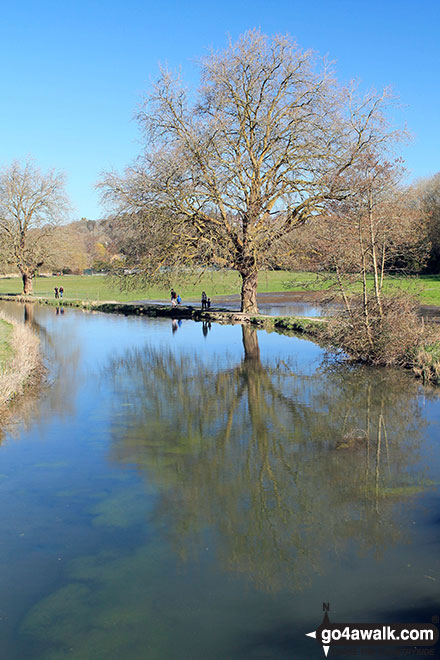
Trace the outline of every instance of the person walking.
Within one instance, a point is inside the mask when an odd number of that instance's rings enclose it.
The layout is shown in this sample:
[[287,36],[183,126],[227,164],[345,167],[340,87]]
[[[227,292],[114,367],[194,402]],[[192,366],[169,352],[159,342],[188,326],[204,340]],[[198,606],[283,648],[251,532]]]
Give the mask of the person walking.
[[204,311],[207,307],[207,295],[205,291],[202,291],[201,300],[202,307],[202,311]]
[[63,297],[64,290],[62,285],[59,289],[59,293],[61,300]]

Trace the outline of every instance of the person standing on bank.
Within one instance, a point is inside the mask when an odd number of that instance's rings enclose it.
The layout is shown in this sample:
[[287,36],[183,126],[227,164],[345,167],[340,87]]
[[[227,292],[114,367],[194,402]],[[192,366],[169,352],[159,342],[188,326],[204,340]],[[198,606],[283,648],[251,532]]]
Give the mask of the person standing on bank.
[[62,285],[59,289],[59,292],[60,298],[64,298],[63,297],[64,290]]
[[59,292],[58,287],[54,287],[55,300],[56,299],[60,298],[59,297]]
[[205,291],[203,291],[201,297],[202,311],[204,311],[207,307],[207,295]]

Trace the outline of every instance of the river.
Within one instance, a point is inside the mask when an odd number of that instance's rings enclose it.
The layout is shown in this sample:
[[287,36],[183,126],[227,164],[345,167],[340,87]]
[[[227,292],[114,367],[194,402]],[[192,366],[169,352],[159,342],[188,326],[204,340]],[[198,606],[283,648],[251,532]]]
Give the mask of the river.
[[40,335],[48,370],[47,381],[14,405],[14,422],[2,431],[0,449],[0,596],[0,657],[4,660],[280,660],[324,657],[321,646],[305,635],[321,623],[323,602],[330,603],[330,617],[336,621],[429,621],[440,614],[440,462],[439,441],[440,405],[437,391],[421,387],[408,373],[337,363],[309,340],[235,326],[131,317],[3,303],[0,308],[32,325]]

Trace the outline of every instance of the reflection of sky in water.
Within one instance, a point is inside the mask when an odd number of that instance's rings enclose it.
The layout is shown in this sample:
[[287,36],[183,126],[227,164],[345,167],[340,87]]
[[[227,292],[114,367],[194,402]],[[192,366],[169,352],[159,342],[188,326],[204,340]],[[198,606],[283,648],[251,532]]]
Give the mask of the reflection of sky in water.
[[274,316],[283,315],[294,315],[312,317],[317,317],[322,315],[322,310],[320,307],[301,303],[291,303],[283,305],[269,304],[261,304],[259,308],[260,313]]
[[[323,350],[307,340],[258,331],[257,353],[254,332],[245,336],[240,326],[210,326],[184,321],[173,334],[172,321],[85,313],[67,308],[62,317],[51,308],[34,307],[34,323],[39,323],[54,382],[38,404],[38,413],[24,425],[18,437],[7,437],[0,448],[1,563],[0,648],[5,659],[56,658],[200,659],[321,658],[323,652],[303,636],[320,622],[322,601],[331,601],[333,620],[423,620],[438,611],[439,447],[440,408],[437,396],[421,389],[409,376],[387,371],[322,365]],[[358,430],[368,427],[372,439],[367,448]],[[10,307],[21,317],[23,308]]]
[[[326,314],[322,306],[299,302],[285,302],[279,303],[258,301],[259,313],[264,315],[279,316],[288,315],[312,317],[318,317]],[[228,309],[237,309],[237,303],[221,302],[220,307]]]

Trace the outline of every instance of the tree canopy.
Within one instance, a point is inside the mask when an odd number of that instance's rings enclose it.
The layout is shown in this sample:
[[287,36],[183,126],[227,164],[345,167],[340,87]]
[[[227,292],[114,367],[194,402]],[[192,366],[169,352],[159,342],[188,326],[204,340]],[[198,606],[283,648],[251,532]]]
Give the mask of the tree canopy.
[[61,223],[69,207],[64,185],[64,175],[53,171],[44,174],[30,161],[23,163],[16,161],[0,172],[0,243],[3,259],[7,264],[17,267],[23,279],[23,292],[27,294],[32,293],[32,281],[36,270],[49,261],[54,252],[54,244],[52,240],[55,228]]
[[268,37],[253,29],[221,52],[212,52],[200,60],[200,87],[193,92],[185,88],[179,77],[164,69],[152,91],[145,99],[137,116],[144,138],[144,148],[136,163],[122,174],[108,172],[101,184],[105,198],[120,216],[137,225],[151,227],[152,236],[159,234],[169,247],[158,261],[150,259],[144,270],[147,277],[160,266],[169,265],[175,254],[189,263],[212,262],[238,270],[242,278],[242,311],[257,311],[256,292],[258,275],[274,245],[307,219],[321,212],[327,201],[348,195],[345,174],[366,149],[379,148],[395,135],[384,120],[384,109],[390,97],[387,91],[379,94],[372,92],[360,99],[355,83],[346,89],[337,82],[327,62],[310,51],[303,51],[287,36]]

